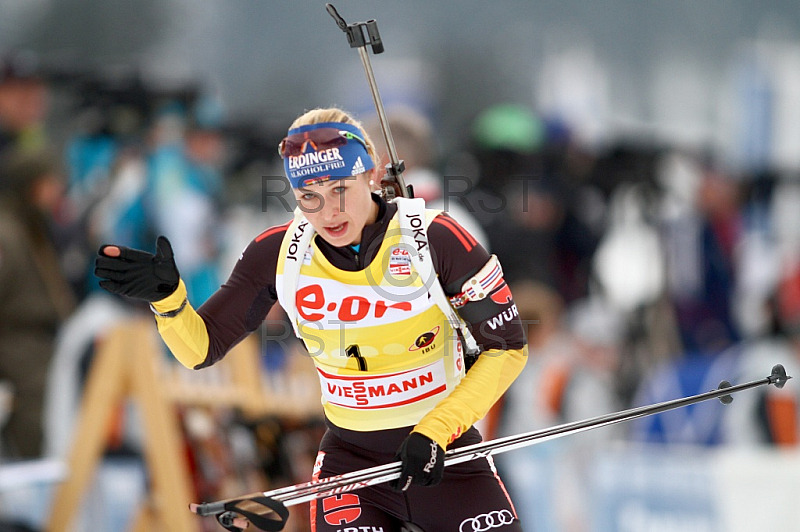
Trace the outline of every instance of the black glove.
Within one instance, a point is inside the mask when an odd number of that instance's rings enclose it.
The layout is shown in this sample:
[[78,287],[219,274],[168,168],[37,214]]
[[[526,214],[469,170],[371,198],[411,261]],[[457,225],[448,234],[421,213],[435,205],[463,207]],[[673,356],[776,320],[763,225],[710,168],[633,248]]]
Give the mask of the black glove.
[[396,454],[396,459],[401,461],[402,465],[400,477],[391,481],[390,485],[394,491],[406,491],[411,484],[430,486],[438,484],[442,478],[444,470],[444,450],[434,441],[420,433],[412,432],[402,443]]
[[[158,301],[170,295],[177,289],[180,277],[174,259],[172,248],[167,238],[159,235],[156,243],[157,251],[155,255],[147,252],[120,246],[103,246],[99,249],[95,264],[94,274],[101,279],[99,285],[110,292],[150,302]],[[117,250],[119,256],[110,256]]]

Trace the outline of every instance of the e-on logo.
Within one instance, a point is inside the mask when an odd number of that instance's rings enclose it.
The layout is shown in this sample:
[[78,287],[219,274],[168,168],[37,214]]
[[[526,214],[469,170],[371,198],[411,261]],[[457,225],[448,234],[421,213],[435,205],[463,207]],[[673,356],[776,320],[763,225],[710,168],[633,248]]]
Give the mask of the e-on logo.
[[396,276],[406,276],[411,274],[411,257],[408,251],[399,246],[397,246],[391,249],[389,260],[389,274]]
[[401,310],[407,312],[412,310],[412,303],[405,301],[391,303],[380,299],[372,301],[363,296],[351,295],[344,297],[341,302],[333,301],[326,301],[325,294],[322,287],[318,284],[311,284],[298,289],[296,293],[296,305],[299,315],[308,322],[336,319],[343,322],[352,322],[359,321],[369,316],[380,319],[390,310]]

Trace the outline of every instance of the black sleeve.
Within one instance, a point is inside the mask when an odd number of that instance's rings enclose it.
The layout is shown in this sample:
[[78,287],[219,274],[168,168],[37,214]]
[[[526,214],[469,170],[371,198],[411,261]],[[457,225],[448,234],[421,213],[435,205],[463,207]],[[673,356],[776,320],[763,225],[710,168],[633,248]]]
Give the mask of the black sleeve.
[[[430,224],[428,232],[437,272],[446,294],[450,297],[460,293],[463,283],[477,273],[490,259],[490,255],[468,232],[446,213],[441,213]],[[482,351],[493,349],[521,349],[525,344],[524,333],[513,298],[507,284],[503,280],[487,297],[479,301],[469,302],[458,310],[460,316],[468,325],[471,332]]]
[[289,225],[285,224],[268,229],[251,241],[240,257],[228,279],[197,311],[206,324],[209,337],[209,349],[207,358],[199,367],[205,367],[213,364],[224,356],[226,352],[249,334],[257,329],[277,300],[277,294],[275,284],[277,261],[282,240]]

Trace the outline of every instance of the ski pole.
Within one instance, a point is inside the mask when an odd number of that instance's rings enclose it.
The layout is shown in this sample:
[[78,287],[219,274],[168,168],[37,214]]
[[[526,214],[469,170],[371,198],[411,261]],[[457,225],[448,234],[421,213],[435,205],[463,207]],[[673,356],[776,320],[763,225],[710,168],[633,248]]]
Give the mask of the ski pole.
[[347,24],[332,4],[328,3],[325,8],[346,35],[351,48],[357,48],[361,59],[377,113],[383,136],[387,146],[390,162],[385,168],[386,174],[381,183],[384,195],[389,201],[398,195],[409,198],[413,197],[413,188],[405,184],[402,174],[405,169],[404,161],[399,159],[377,86],[367,49],[368,44],[375,55],[381,53],[385,50],[377,27],[377,21],[373,19],[367,21]]
[[[190,510],[202,516],[214,516],[229,530],[238,531],[242,528],[228,528],[222,521],[232,523],[237,514],[245,517],[257,527],[263,530],[281,530],[288,515],[287,507],[320,498],[386,482],[400,476],[401,462],[394,462],[269,491],[216,502],[190,505]],[[716,398],[724,404],[730,404],[733,399],[732,394],[764,385],[774,385],[781,389],[790,378],[781,364],[773,367],[770,375],[762,379],[732,386],[728,381],[722,381],[716,390],[673,400],[634,408],[552,427],[479,443],[448,451],[445,455],[445,467],[586,431],[672,410]],[[255,503],[285,518],[281,521],[268,518],[240,505]]]

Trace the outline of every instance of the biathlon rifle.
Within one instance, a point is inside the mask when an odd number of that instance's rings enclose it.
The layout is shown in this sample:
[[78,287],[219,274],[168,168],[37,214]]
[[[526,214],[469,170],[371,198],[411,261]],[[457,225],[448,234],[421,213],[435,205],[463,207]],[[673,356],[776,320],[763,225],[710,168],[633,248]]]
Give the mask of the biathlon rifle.
[[380,96],[368,53],[367,46],[371,47],[374,54],[383,53],[384,47],[378,29],[376,20],[372,19],[365,22],[359,22],[347,24],[332,4],[328,3],[325,8],[334,19],[341,30],[345,32],[350,48],[357,48],[361,59],[377,113],[383,135],[388,151],[390,162],[385,167],[386,172],[381,181],[382,194],[387,201],[399,196],[413,198],[413,189],[410,185],[406,185],[402,175],[405,169],[404,161],[399,159]]

